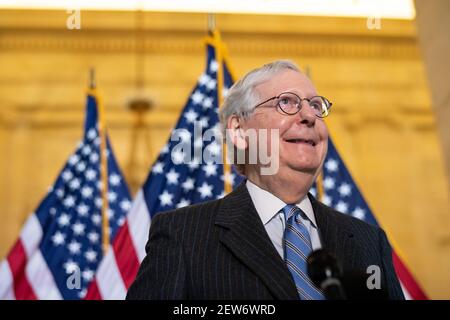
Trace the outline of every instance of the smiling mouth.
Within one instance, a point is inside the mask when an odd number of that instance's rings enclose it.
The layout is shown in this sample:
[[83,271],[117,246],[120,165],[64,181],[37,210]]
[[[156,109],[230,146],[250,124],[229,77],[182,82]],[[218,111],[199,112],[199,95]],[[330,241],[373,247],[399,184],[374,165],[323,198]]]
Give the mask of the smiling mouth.
[[313,140],[307,139],[286,139],[285,141],[289,143],[300,144],[304,143],[312,146],[316,146],[316,144]]

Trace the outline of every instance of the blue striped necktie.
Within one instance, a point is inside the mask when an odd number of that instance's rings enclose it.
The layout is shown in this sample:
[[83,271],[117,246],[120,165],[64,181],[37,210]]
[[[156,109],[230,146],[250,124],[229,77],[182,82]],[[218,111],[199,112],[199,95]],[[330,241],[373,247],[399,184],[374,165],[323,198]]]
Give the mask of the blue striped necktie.
[[323,294],[311,281],[307,273],[307,266],[306,259],[312,251],[312,247],[309,232],[301,220],[300,216],[305,214],[299,208],[294,205],[286,205],[282,210],[286,219],[286,225],[283,242],[284,246],[284,256],[285,262],[294,280],[294,281],[301,300],[324,300]]

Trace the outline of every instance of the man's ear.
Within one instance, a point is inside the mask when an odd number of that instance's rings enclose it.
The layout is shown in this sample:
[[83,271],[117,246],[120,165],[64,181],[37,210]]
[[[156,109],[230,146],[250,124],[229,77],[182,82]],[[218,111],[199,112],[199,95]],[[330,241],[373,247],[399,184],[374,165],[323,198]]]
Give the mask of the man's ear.
[[233,116],[229,117],[227,125],[228,137],[231,141],[236,147],[238,149],[244,150],[247,149],[248,145],[247,140],[246,142],[244,129],[242,126],[243,119],[237,115],[231,115]]

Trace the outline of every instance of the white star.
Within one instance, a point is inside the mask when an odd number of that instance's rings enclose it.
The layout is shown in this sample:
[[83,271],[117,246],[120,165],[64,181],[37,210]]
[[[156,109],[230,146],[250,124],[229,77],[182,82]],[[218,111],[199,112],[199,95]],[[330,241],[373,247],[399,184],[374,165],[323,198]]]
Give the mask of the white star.
[[96,182],[97,189],[98,188],[100,190],[102,190],[103,186],[103,182],[99,180]]
[[330,177],[326,177],[323,182],[324,188],[327,189],[333,189],[335,185],[335,181],[334,179]]
[[78,204],[77,211],[80,216],[85,216],[87,215],[89,211],[89,207],[88,206],[84,204],[80,204],[79,206]]
[[95,139],[97,135],[96,130],[94,129],[90,129],[87,134],[88,139],[91,140]]
[[84,299],[87,293],[87,289],[85,288],[82,289],[82,290],[78,292],[78,296],[80,299]]
[[80,253],[81,245],[80,243],[74,240],[73,240],[68,244],[68,248],[72,255],[73,254],[78,254]]
[[208,109],[212,107],[213,105],[213,98],[209,97],[206,97],[203,101],[202,106],[204,109]]
[[98,153],[92,153],[89,158],[90,158],[90,162],[93,163],[97,163],[99,159],[99,157]]
[[100,209],[102,207],[103,203],[103,202],[102,198],[98,197],[95,199],[95,203],[96,207]]
[[64,197],[64,190],[62,189],[57,189],[55,193],[56,193],[57,197],[61,199],[62,198]]
[[91,218],[92,222],[96,225],[98,226],[98,224],[99,226],[102,220],[102,218],[100,214],[94,214]]
[[338,163],[337,161],[333,159],[328,159],[330,160],[326,161],[325,165],[326,169],[332,172],[336,171],[338,168]]
[[68,161],[71,166],[72,164],[72,166],[76,164],[79,160],[80,159],[78,155],[77,154],[73,154],[69,159]]
[[235,174],[231,173],[226,173],[226,174],[221,176],[221,180],[224,181],[225,181],[231,185],[234,185]]
[[83,279],[87,282],[89,282],[93,279],[94,275],[94,272],[92,270],[88,269],[87,269],[83,271],[82,274]]
[[179,150],[172,151],[171,156],[172,162],[175,164],[181,164],[183,163],[185,159],[185,156],[184,152],[178,149]]
[[71,274],[78,270],[79,270],[78,264],[74,262],[70,259],[65,263],[64,263],[63,267],[65,268],[67,274]]
[[325,193],[322,197],[322,198],[321,202],[326,205],[329,206],[330,206],[332,201],[331,199],[332,198],[327,195]]
[[90,262],[95,262],[97,258],[97,254],[94,250],[90,249],[89,250],[85,252],[85,258]]
[[217,81],[215,79],[211,79],[206,85],[206,86],[208,90],[212,90],[216,87]]
[[200,194],[202,199],[213,196],[212,195],[212,191],[213,187],[212,185],[209,185],[205,182],[203,182],[202,186],[197,188],[197,190]]
[[204,85],[208,82],[210,78],[207,74],[203,73],[200,77],[198,81],[200,85]]
[[63,180],[67,182],[68,181],[71,179],[72,179],[73,175],[72,172],[67,169],[61,174],[63,175],[61,175]]
[[81,189],[81,193],[83,198],[91,198],[93,193],[93,189],[91,187],[87,186],[86,186]]
[[180,208],[190,205],[190,201],[187,200],[183,198],[181,198],[179,203],[175,206],[178,208]]
[[166,175],[166,177],[168,184],[175,184],[175,186],[178,182],[179,174],[173,169],[171,169]]
[[78,178],[74,178],[69,184],[69,188],[72,190],[77,190],[80,186],[80,180]]
[[213,163],[209,163],[202,167],[202,168],[205,172],[206,176],[209,177],[213,175],[217,175],[217,165],[211,164]]
[[118,226],[122,226],[125,222],[125,216],[124,218],[123,216],[119,218],[117,222]]
[[57,211],[56,208],[52,207],[52,209],[51,207],[49,211],[51,215],[55,215]]
[[172,205],[172,201],[173,195],[167,192],[167,190],[165,190],[160,196],[159,194],[159,199],[162,206],[168,206]]
[[153,173],[158,174],[163,172],[163,168],[164,166],[162,162],[156,162],[152,169],[152,171]]
[[101,142],[101,138],[99,136],[94,139],[94,144],[95,146],[99,146]]
[[90,154],[91,150],[91,148],[87,145],[85,146],[84,146],[82,150],[82,154],[86,156],[89,154]]
[[72,228],[73,232],[77,235],[83,235],[85,230],[85,225],[79,222],[78,222],[76,223],[72,226]]
[[70,195],[66,197],[63,201],[63,205],[69,208],[73,207],[75,204],[75,198],[72,196]]
[[128,212],[131,208],[131,202],[128,200],[124,200],[120,202],[120,206],[121,208],[124,212]]
[[65,240],[65,235],[63,234],[59,231],[58,231],[52,236],[52,240],[55,246],[64,244]]
[[198,114],[192,109],[191,109],[185,113],[184,116],[186,119],[188,123],[192,123],[195,122],[198,116]]
[[339,192],[341,196],[349,196],[351,193],[351,186],[349,184],[345,183],[343,183],[338,189]]
[[197,91],[195,91],[193,95],[192,94],[191,98],[194,104],[200,104],[202,101],[204,97],[204,96],[201,92]]
[[92,181],[92,180],[96,179],[97,175],[96,171],[92,169],[88,169],[85,173],[85,176],[88,181]]
[[108,200],[110,203],[114,203],[117,199],[117,193],[112,191],[108,192]]
[[341,201],[339,201],[336,206],[336,210],[341,212],[343,213],[347,213],[348,211],[348,206],[345,202]]
[[352,212],[352,216],[361,220],[364,220],[365,218],[365,210],[359,207],[358,207]]
[[199,121],[198,122],[199,125],[204,128],[208,126],[208,122],[209,118],[205,116],[206,117],[201,117]]
[[187,178],[185,182],[182,183],[182,187],[186,193],[193,189],[194,189],[194,181],[195,183],[194,179],[191,178]]
[[315,198],[317,196],[317,192],[315,188],[311,188],[309,191]]
[[109,177],[109,181],[112,186],[118,186],[120,184],[121,180],[121,179],[120,175],[116,174],[111,174]]
[[200,163],[201,162],[197,159],[193,159],[193,161],[190,161],[188,164],[188,166],[191,171],[197,169],[199,167]]
[[107,211],[108,219],[111,220],[113,219],[115,215],[115,211],[113,209],[109,208],[108,209]]
[[218,64],[216,60],[212,60],[210,63],[210,67],[209,65],[211,72],[215,73],[213,72],[216,72],[218,69]]
[[97,243],[99,239],[99,234],[94,232],[90,232],[87,237],[88,237],[89,241],[92,243]]
[[86,164],[83,162],[81,162],[76,165],[76,170],[79,172],[81,172],[85,170],[86,168]]

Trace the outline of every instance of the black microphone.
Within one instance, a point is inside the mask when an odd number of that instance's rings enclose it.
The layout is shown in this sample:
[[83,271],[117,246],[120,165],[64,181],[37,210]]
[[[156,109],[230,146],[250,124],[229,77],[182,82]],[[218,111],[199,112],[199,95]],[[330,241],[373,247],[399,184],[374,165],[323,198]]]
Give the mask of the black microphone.
[[322,289],[327,300],[344,300],[347,298],[341,283],[341,273],[336,258],[325,250],[324,249],[320,249],[312,252],[307,259],[307,267],[308,275],[316,286]]

